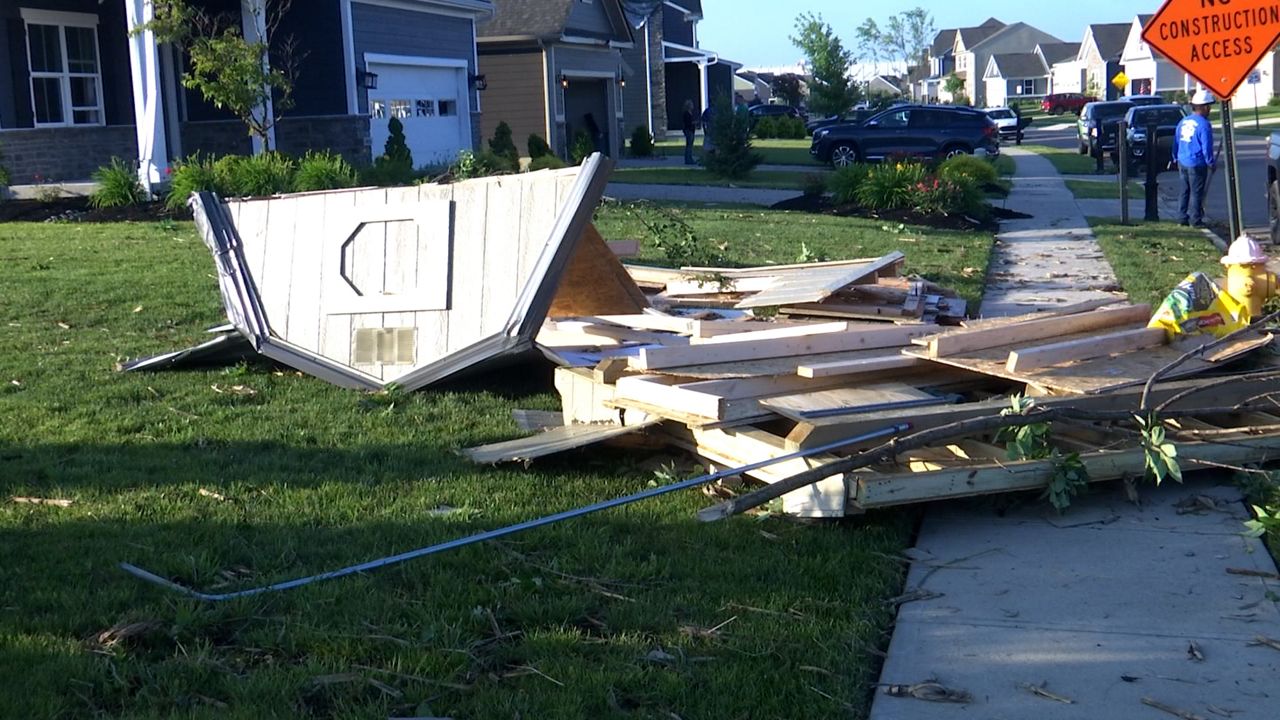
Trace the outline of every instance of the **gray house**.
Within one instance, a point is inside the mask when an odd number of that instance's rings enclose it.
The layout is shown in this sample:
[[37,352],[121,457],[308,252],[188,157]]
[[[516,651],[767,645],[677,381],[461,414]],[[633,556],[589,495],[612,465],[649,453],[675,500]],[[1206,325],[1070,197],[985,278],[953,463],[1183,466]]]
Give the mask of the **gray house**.
[[517,147],[523,152],[529,135],[540,135],[560,157],[568,157],[573,140],[585,132],[595,149],[616,157],[623,141],[623,90],[627,80],[621,50],[633,47],[633,34],[619,0],[497,0],[495,17],[479,26],[477,45],[479,67],[487,82],[482,131],[489,138],[501,121],[510,125]]
[[1048,93],[1050,68],[1039,53],[1009,53],[992,55],[984,72],[985,95],[987,107],[1000,107],[1017,100],[1040,100]]
[[[8,71],[0,73],[0,143],[15,182],[80,180],[113,157],[136,159],[144,185],[161,181],[170,162],[194,153],[246,153],[256,150],[241,123],[180,84],[181,52],[146,33],[130,34],[130,29],[149,21],[153,9],[149,0],[18,0],[0,4],[0,54]],[[452,159],[460,149],[474,147],[480,115],[474,42],[476,22],[493,14],[490,0],[313,0],[296,4],[283,18],[275,40],[293,39],[302,62],[295,83],[294,106],[273,129],[271,143],[288,154],[327,147],[362,165],[381,152],[390,117],[400,118],[416,162],[422,164]],[[244,0],[194,0],[201,9],[238,20],[247,36],[256,37],[266,25],[257,3]]]
[[1016,22],[989,33],[984,29],[962,29],[957,34],[955,49],[957,71],[966,80],[966,92],[975,107],[984,107],[989,104],[986,91],[985,72],[993,55],[1024,53],[1033,53],[1038,45],[1049,43],[1062,43],[1060,39],[1024,23]]

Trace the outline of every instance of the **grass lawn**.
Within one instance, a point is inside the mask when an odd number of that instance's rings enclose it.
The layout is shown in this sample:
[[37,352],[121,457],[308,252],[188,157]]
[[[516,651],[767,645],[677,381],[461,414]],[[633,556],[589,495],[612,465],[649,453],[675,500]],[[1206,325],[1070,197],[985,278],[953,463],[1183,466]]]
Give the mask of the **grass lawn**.
[[1114,270],[1119,282],[1134,303],[1149,303],[1155,308],[1170,291],[1190,273],[1200,271],[1216,279],[1224,273],[1219,261],[1221,254],[1200,231],[1170,223],[1149,223],[1121,226],[1106,220],[1090,218],[1090,222],[1107,259]]
[[[1039,145],[1024,144],[1022,148],[1029,151],[1038,153],[1048,159],[1061,174],[1075,175],[1094,174],[1096,165],[1093,157],[1079,154],[1073,149],[1062,149]],[[1104,164],[1106,169],[1104,174],[1115,174],[1115,169],[1109,161]]]
[[[1115,180],[1105,180],[1095,181],[1066,179],[1065,183],[1076,199],[1114,199],[1119,200],[1119,183]],[[1130,181],[1129,186],[1130,199],[1140,199],[1144,197],[1145,190],[1142,184]]]
[[610,178],[610,182],[628,184],[657,184],[714,186],[720,187],[800,189],[806,177],[820,171],[815,165],[814,173],[786,171],[754,171],[744,180],[729,181],[715,176],[700,167],[677,166],[668,168],[621,168],[614,171]]
[[[755,151],[763,156],[765,164],[798,165],[825,167],[813,160],[809,153],[811,138],[803,139],[753,139],[752,144]],[[656,143],[657,154],[679,158],[684,156],[684,140],[680,139],[664,139]],[[695,157],[701,157],[702,138],[695,138]]]
[[[809,526],[765,517],[704,526],[693,515],[709,501],[697,493],[678,494],[362,576],[217,606],[197,604],[131,578],[115,567],[124,560],[201,588],[234,589],[323,571],[643,489],[658,478],[643,454],[588,451],[522,468],[476,468],[454,456],[455,448],[516,437],[512,408],[558,409],[546,373],[510,372],[468,385],[406,396],[358,394],[288,370],[259,365],[126,376],[113,371],[117,359],[185,347],[223,319],[212,260],[189,224],[0,224],[0,280],[5,306],[0,361],[0,544],[6,551],[0,570],[0,717],[208,718],[449,716],[463,718],[737,717],[774,718],[864,716],[893,610],[883,602],[902,590],[902,565],[892,557],[910,541],[912,512],[881,513],[842,523]],[[721,246],[727,263],[796,262],[802,249],[839,259],[905,249],[909,267],[976,299],[992,242],[983,234],[930,232],[867,221],[763,211],[677,209],[702,238]],[[598,223],[609,238],[643,237],[636,218],[617,205],[600,210]],[[9,503],[9,496],[71,499],[70,507]]]

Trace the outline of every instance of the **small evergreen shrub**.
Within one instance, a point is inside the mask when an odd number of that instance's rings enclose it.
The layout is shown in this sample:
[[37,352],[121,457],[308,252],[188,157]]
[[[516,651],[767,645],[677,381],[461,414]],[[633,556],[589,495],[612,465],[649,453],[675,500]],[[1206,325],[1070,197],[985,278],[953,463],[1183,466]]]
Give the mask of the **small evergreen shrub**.
[[201,158],[197,153],[185,159],[176,163],[170,176],[170,187],[166,199],[166,206],[172,210],[178,210],[184,207],[193,193],[207,191],[228,195],[226,186],[219,183],[218,175],[213,158]]
[[407,166],[411,174],[414,165],[411,151],[407,144],[402,122],[397,118],[393,117],[388,120],[389,137],[384,144],[384,156],[390,162]]
[[803,139],[806,135],[804,123],[800,118],[787,116],[780,118],[777,122],[777,137],[785,139]]
[[755,137],[762,139],[772,139],[777,137],[778,131],[777,124],[774,118],[766,116],[758,120],[755,125],[754,130]]
[[639,158],[648,158],[653,156],[654,152],[654,143],[653,138],[646,127],[642,126],[637,126],[632,133],[630,141],[630,150],[632,157]]
[[956,181],[962,178],[970,181],[978,186],[982,186],[996,183],[999,179],[998,172],[991,162],[971,155],[963,154],[948,159],[941,163],[937,172],[939,178],[947,180]]
[[570,156],[574,165],[581,164],[588,156],[594,152],[595,147],[591,137],[586,131],[580,129],[574,138],[570,150]]
[[565,162],[556,156],[548,154],[533,159],[529,166],[529,171],[534,171],[552,169],[562,169],[568,166]]
[[380,186],[400,186],[413,184],[416,178],[411,150],[407,145],[402,122],[393,116],[388,122],[389,137],[384,144],[384,153],[376,158],[372,166],[365,169],[361,175],[364,183]]
[[504,121],[499,123],[495,130],[494,136],[488,141],[489,150],[495,155],[509,159],[511,164],[517,169],[519,164],[519,153],[513,140],[512,131],[509,125]]
[[844,205],[853,204],[859,202],[858,195],[859,190],[870,172],[870,166],[862,163],[855,163],[838,170],[832,174],[828,184],[834,200],[837,204]]
[[541,157],[553,155],[551,149],[546,140],[539,135],[535,134],[531,134],[527,141],[528,154],[531,159],[536,159]]
[[886,162],[870,169],[865,179],[856,190],[856,197],[859,203],[868,210],[878,211],[907,208],[912,205],[914,192],[925,177],[924,167],[916,163],[892,163]]
[[1267,103],[1267,107],[1276,107],[1280,106],[1280,95],[1278,95],[1270,98]]
[[93,172],[91,178],[98,186],[89,197],[90,206],[97,208],[116,208],[139,204],[147,199],[147,195],[140,182],[136,170],[118,157],[113,157],[108,165],[99,168]]
[[305,192],[355,187],[359,179],[354,168],[339,155],[326,150],[322,152],[308,151],[304,157],[298,164],[296,174],[294,178],[293,189],[298,192]]
[[271,151],[257,155],[239,158],[238,162],[230,163],[230,187],[235,194],[242,196],[264,196],[290,192],[294,187],[294,181],[297,170],[297,163],[291,158],[279,152]]
[[735,112],[727,96],[721,95],[716,102],[716,109],[711,127],[713,150],[704,157],[704,165],[711,174],[725,179],[734,180],[746,178],[764,158],[752,150],[750,121],[746,113]]

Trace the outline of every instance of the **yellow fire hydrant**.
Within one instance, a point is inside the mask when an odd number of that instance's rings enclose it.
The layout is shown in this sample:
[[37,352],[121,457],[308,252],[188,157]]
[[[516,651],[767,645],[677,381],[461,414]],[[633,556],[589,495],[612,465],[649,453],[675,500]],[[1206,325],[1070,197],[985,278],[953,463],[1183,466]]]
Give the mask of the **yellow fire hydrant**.
[[1242,235],[1232,243],[1227,254],[1221,258],[1221,263],[1226,267],[1227,273],[1226,292],[1238,301],[1248,306],[1251,319],[1261,317],[1264,302],[1278,293],[1277,276],[1266,267],[1269,259],[1255,240],[1247,235]]

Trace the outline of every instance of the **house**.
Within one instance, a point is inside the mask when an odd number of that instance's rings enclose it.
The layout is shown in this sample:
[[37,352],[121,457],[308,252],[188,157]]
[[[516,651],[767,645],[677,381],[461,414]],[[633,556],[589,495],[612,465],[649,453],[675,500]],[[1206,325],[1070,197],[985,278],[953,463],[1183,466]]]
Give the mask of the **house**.
[[[161,181],[170,162],[197,153],[248,153],[256,150],[242,123],[181,84],[182,53],[147,33],[129,33],[153,17],[149,0],[19,0],[0,5],[0,55],[9,71],[0,74],[0,143],[15,182],[82,180],[113,157],[136,160],[145,186]],[[366,164],[383,149],[389,117],[400,117],[417,164],[449,160],[475,143],[480,109],[475,84],[475,25],[494,11],[490,0],[316,0],[296,5],[282,18],[274,39],[278,47],[288,39],[296,43],[295,57],[305,57],[295,78],[294,107],[284,112],[267,141],[290,155],[321,148],[333,149],[355,163]],[[232,14],[252,38],[266,26],[259,4],[235,0],[195,0],[205,12]]]
[[[697,114],[721,96],[732,99],[735,92],[735,76],[742,66],[700,46],[697,27],[703,19],[701,0],[650,2],[643,0],[624,0],[623,4],[632,16],[636,42],[634,47],[622,51],[625,66],[631,69],[640,82],[628,86],[624,104],[625,125],[629,130],[643,125],[660,138],[668,129],[679,132],[685,100],[692,100]],[[759,89],[754,87],[747,91],[745,87],[738,91],[748,102]]]
[[477,50],[480,73],[486,77],[485,112],[482,117],[482,135],[490,138],[501,121],[510,125],[517,147],[524,149],[529,135],[537,134],[547,141],[557,155],[567,159],[574,140],[585,133],[595,149],[616,157],[623,146],[623,86],[626,80],[621,49],[633,46],[633,35],[620,0],[495,0],[496,11],[492,19],[478,26]]
[[983,67],[976,66],[976,59],[968,50],[1008,26],[992,17],[979,26],[956,29],[951,52],[953,63],[952,69],[943,80],[943,86],[948,76],[955,75],[965,81],[965,87],[962,91],[964,99],[972,100],[976,91],[972,75],[982,72]]
[[1085,31],[1077,58],[1083,73],[1083,87],[1081,91],[1108,100],[1117,98],[1122,94],[1121,90],[1113,85],[1111,81],[1123,68],[1121,60],[1131,29],[1131,23],[1090,24]]
[[903,81],[901,77],[893,75],[876,75],[867,80],[866,92],[869,97],[897,97],[903,95],[902,86]]
[[1026,99],[1038,100],[1048,94],[1049,78],[1049,67],[1045,64],[1043,56],[1037,52],[1028,53],[1007,53],[992,55],[983,76],[985,87],[985,99],[988,107],[1000,107],[1008,105],[1012,101]]
[[994,18],[990,18],[981,25],[973,28],[945,29],[937,33],[926,53],[927,76],[912,87],[917,99],[923,101],[943,100],[952,101],[952,95],[945,90],[946,82],[952,74],[957,74],[955,51],[958,36],[963,33],[968,37],[970,43],[974,43],[1004,27],[1004,23]]
[[1048,86],[1047,93],[1070,92],[1078,92],[1078,90],[1060,90],[1057,85],[1057,67],[1062,63],[1074,62],[1079,53],[1080,43],[1045,43],[1037,46],[1036,51],[1047,69],[1048,75]]
[[775,76],[767,73],[762,73],[746,70],[741,70],[736,75],[735,86],[735,92],[742,95],[749,103],[756,99],[763,103],[768,103],[773,96],[773,81]]
[[995,29],[991,27],[975,29],[963,29],[957,32],[955,50],[957,74],[965,80],[965,92],[975,107],[983,107],[987,105],[985,74],[992,56],[1006,54],[1032,54],[1038,45],[1048,43],[1062,43],[1060,39],[1025,23],[1018,22]]

